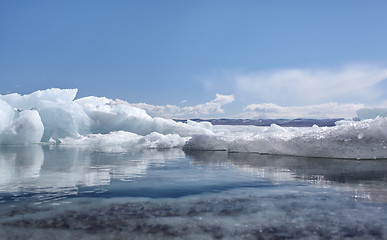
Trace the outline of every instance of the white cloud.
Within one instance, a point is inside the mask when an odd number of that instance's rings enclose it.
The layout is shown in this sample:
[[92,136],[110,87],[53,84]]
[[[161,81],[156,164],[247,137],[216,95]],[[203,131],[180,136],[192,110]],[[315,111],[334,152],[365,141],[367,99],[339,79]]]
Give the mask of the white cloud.
[[266,103],[262,104],[251,104],[244,108],[244,112],[235,117],[241,118],[256,119],[279,119],[284,118],[286,119],[303,118],[352,118],[357,116],[357,111],[362,108],[364,108],[364,104],[348,104],[328,103],[315,105],[283,107],[272,103]]
[[384,90],[376,85],[387,78],[387,68],[379,66],[360,64],[358,65],[348,65],[339,69],[284,69],[272,71],[259,71],[251,73],[234,73],[231,77],[235,84],[238,95],[248,97],[253,100],[263,102],[271,102],[283,105],[293,105],[318,104],[328,102],[358,102],[371,103],[380,97]]
[[180,106],[173,105],[157,106],[144,103],[139,103],[129,104],[129,105],[143,109],[147,111],[147,113],[153,116],[164,117],[168,118],[179,117],[200,117],[204,115],[214,114],[219,113],[224,113],[224,110],[222,108],[223,105],[230,103],[234,101],[234,95],[226,95],[216,94],[216,98],[212,101],[194,106],[178,107]]

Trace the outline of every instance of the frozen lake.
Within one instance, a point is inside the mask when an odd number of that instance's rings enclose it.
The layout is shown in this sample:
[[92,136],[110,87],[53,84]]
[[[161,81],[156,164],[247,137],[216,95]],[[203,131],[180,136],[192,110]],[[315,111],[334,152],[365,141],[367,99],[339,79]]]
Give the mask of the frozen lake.
[[198,151],[184,152],[180,149],[158,150],[146,150],[131,152],[107,152],[72,146],[57,145],[1,146],[0,154],[0,233],[3,239],[67,239],[73,237],[85,239],[153,239],[157,238],[176,239],[286,239],[341,239],[346,238],[369,239],[387,238],[387,160],[351,160],[264,155],[249,153],[228,153],[224,151]]

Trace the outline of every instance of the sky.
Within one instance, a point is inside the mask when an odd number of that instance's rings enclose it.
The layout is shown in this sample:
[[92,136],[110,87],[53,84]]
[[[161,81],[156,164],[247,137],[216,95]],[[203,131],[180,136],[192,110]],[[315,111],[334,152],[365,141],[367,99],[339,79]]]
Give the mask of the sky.
[[25,94],[49,88],[78,88],[78,97],[97,96],[123,100],[132,105],[146,109],[153,116],[184,118],[189,117],[216,118],[220,117],[263,118],[287,118],[310,117],[316,118],[351,117],[358,109],[366,107],[387,107],[387,1],[332,0],[322,1],[298,0],[291,1],[209,0],[184,1],[180,0],[146,1],[102,1],[98,0],[68,1],[0,0],[0,94],[16,93]]

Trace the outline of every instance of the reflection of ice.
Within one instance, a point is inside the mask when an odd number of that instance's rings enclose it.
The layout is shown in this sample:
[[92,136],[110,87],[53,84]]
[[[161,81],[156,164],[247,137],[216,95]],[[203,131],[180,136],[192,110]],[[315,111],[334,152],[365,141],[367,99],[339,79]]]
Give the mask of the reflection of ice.
[[8,147],[3,147],[0,152],[0,192],[18,195],[29,192],[40,195],[36,197],[42,201],[67,195],[78,194],[78,187],[108,186],[113,179],[117,179],[123,181],[131,181],[146,174],[149,166],[153,164],[160,165],[165,165],[165,159],[177,158],[185,155],[180,149],[175,149],[164,151],[151,150],[143,152],[109,153],[92,151],[74,146],[46,146],[32,145],[34,146]]
[[0,153],[0,187],[1,185],[0,191],[3,190],[9,191],[10,189],[14,189],[18,187],[18,183],[21,183],[25,181],[30,181],[39,177],[44,158],[43,149],[39,146],[28,146],[18,147],[5,147],[1,148]]
[[267,178],[274,182],[278,182],[302,180],[308,183],[321,187],[335,187],[353,193],[354,198],[383,202],[387,203],[387,172],[384,170],[387,169],[387,160],[379,160],[359,161],[353,160],[331,159],[312,158],[285,156],[264,155],[247,153],[228,153],[224,151],[211,152],[193,151],[188,153],[192,163],[197,164],[215,164],[226,167],[231,165],[246,172],[262,177]]
[[[273,166],[268,165],[264,167],[258,166],[253,165],[248,163],[251,157],[251,163],[255,163],[253,157],[258,155],[257,154],[243,153],[229,153],[225,151],[192,151],[187,155],[191,158],[191,163],[196,164],[208,164],[220,166],[227,167],[231,165],[244,172],[261,178],[265,178],[271,181],[276,182],[291,181],[295,179],[293,172],[286,168],[280,168]],[[262,154],[257,156],[263,156]]]

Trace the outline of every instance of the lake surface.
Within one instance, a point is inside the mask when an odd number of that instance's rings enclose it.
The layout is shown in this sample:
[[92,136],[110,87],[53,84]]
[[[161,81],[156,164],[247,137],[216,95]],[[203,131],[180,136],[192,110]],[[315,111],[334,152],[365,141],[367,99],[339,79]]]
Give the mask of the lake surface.
[[66,239],[75,237],[85,239],[271,239],[380,239],[387,237],[387,160],[370,160],[364,161],[318,158],[310,158],[215,151],[200,151],[184,152],[180,149],[107,152],[88,148],[54,145],[32,145],[28,146],[9,146],[0,148],[0,234],[6,239]]

